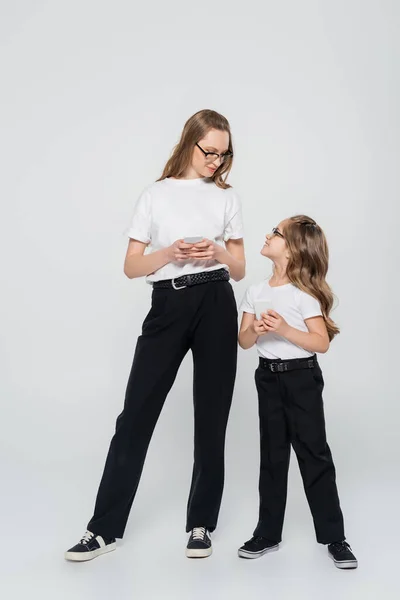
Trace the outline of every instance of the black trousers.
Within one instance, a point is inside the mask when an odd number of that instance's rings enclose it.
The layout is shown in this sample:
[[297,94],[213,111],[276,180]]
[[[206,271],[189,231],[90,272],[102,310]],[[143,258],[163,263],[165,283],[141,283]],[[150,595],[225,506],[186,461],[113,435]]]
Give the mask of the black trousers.
[[291,444],[296,454],[305,490],[313,518],[317,541],[326,544],[345,539],[343,519],[339,501],[335,478],[335,470],[330,449],[326,440],[325,424],[322,394],[324,383],[320,367],[317,362],[313,369],[295,370],[283,372],[272,372],[268,369],[259,366],[255,374],[256,385],[258,390],[261,443],[261,454],[259,487],[260,499],[259,521],[254,534],[277,542],[281,541],[287,492],[287,482]]
[[96,501],[94,514],[88,525],[90,531],[111,538],[123,536],[129,514],[138,486],[149,443],[166,397],[172,386],[179,367],[188,350],[192,350],[194,365],[194,466],[187,510],[186,531],[203,525],[212,531],[216,528],[224,484],[224,458],[225,436],[236,374],[237,350],[237,308],[231,284],[225,281],[217,281],[180,289],[153,289],[151,309],[143,324],[142,334],[138,340],[127,388],[123,412],[117,418],[115,435],[112,439]]

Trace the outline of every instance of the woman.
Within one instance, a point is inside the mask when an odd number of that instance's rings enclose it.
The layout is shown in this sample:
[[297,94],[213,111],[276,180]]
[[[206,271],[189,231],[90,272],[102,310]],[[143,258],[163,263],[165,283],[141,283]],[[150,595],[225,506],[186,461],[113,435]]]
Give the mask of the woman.
[[[144,190],[137,203],[129,231],[129,241],[124,270],[128,278],[145,277],[153,287],[151,309],[143,324],[142,334],[138,340],[126,393],[124,408],[117,420],[96,502],[94,514],[81,541],[65,554],[66,559],[76,561],[89,560],[116,548],[116,538],[122,538],[139,482],[148,446],[158,418],[183,358],[190,348],[194,362],[194,405],[195,423],[193,476],[188,502],[186,531],[191,532],[186,551],[187,557],[206,557],[212,553],[210,534],[216,527],[223,489],[225,432],[230,409],[236,371],[237,349],[237,308],[229,278],[239,281],[245,275],[245,264],[240,200],[226,180],[232,165],[233,156],[230,126],[223,116],[211,110],[203,110],[192,116],[185,125],[181,137],[159,180]],[[152,252],[144,254],[148,245]]]

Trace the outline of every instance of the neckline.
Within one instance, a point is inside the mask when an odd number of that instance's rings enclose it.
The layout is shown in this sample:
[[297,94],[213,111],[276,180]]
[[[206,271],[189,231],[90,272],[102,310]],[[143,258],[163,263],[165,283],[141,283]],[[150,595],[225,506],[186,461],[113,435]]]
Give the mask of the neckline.
[[270,289],[280,289],[293,285],[291,282],[277,286],[274,286],[270,285],[269,279],[267,282]]
[[203,177],[205,178],[184,179],[178,179],[167,177],[164,181],[168,182],[174,185],[199,185],[203,183],[207,183],[210,179],[210,178]]

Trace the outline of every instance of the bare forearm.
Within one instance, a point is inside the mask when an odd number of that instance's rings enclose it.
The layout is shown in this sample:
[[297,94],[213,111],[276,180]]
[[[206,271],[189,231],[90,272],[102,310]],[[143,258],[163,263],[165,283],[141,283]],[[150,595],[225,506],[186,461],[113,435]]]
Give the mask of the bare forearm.
[[289,325],[282,335],[289,341],[301,347],[310,352],[325,353],[329,348],[329,339],[317,333],[304,332],[294,328]]
[[238,339],[240,347],[244,349],[248,349],[254,346],[258,338],[258,336],[255,332],[253,328],[249,328],[245,330],[241,330],[239,333]]
[[239,281],[244,278],[245,274],[245,261],[239,260],[237,259],[225,249],[222,252],[218,254],[217,259],[221,264],[225,264],[229,267],[231,276],[235,281]]
[[171,261],[171,258],[168,249],[165,248],[158,251],[146,255],[138,254],[132,254],[125,259],[124,270],[125,275],[130,279],[146,276],[154,272],[164,266]]

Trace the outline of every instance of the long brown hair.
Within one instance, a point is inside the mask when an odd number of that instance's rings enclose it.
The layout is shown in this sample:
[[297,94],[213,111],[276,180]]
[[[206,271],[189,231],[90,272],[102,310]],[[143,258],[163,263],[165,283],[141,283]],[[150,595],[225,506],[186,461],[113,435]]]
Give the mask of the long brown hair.
[[328,271],[329,253],[327,241],[324,232],[312,218],[304,215],[296,215],[285,221],[284,230],[284,236],[289,252],[289,260],[286,270],[288,278],[295,286],[314,297],[319,301],[327,329],[330,341],[340,332],[339,328],[329,316],[333,306],[334,300],[333,292],[325,279]]
[[[233,153],[232,139],[229,122],[224,116],[212,110],[205,109],[196,113],[187,120],[183,129],[180,140],[173,150],[172,154],[165,166],[159,181],[170,177],[181,178],[189,167],[191,163],[193,151],[196,143],[204,137],[211,128],[229,133],[229,140],[228,151]],[[217,169],[213,174],[211,178],[218,187],[225,189],[232,187],[225,181],[232,167],[232,158],[227,158]],[[225,178],[221,177],[225,174]]]

